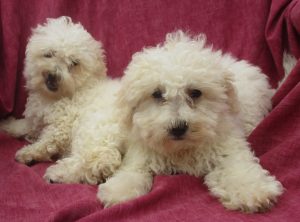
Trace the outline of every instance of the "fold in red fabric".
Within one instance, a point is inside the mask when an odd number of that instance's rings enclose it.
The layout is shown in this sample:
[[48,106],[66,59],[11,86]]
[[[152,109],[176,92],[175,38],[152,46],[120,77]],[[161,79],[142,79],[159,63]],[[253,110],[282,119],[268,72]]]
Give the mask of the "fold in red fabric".
[[[75,22],[81,22],[94,37],[102,42],[106,51],[109,76],[120,77],[134,53],[146,46],[153,46],[162,41],[166,33],[179,29],[188,31],[192,34],[205,33],[209,42],[213,47],[230,53],[240,59],[245,59],[261,68],[269,78],[274,88],[283,77],[282,55],[284,50],[290,51],[297,59],[300,55],[300,1],[276,0],[255,1],[241,0],[224,1],[220,0],[201,0],[197,1],[165,0],[140,1],[136,0],[111,1],[101,0],[97,1],[51,0],[47,1],[33,0],[29,2],[14,0],[8,1],[0,0],[0,118],[11,115],[21,118],[27,96],[22,72],[26,44],[32,27],[44,22],[47,17],[70,16]],[[300,217],[300,127],[300,65],[299,62],[278,90],[273,99],[274,108],[270,113],[250,135],[249,140],[262,165],[280,180],[286,189],[276,205],[269,212],[260,214],[246,214],[226,210],[209,192],[201,179],[186,175],[156,176],[150,193],[137,199],[105,209],[96,197],[97,187],[83,184],[48,184],[42,179],[45,169],[52,163],[40,163],[30,167],[15,162],[14,157],[16,151],[25,145],[24,141],[15,139],[0,132],[0,221],[55,221],[59,222],[78,221],[198,221],[298,221]]]

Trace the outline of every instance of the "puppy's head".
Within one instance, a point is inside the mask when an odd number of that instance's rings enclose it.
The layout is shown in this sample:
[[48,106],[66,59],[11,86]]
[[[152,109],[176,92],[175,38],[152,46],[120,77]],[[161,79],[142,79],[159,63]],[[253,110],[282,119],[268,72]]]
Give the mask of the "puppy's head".
[[26,50],[25,68],[24,73],[26,80],[26,87],[31,91],[36,91],[45,95],[51,98],[60,98],[66,96],[72,96],[76,89],[83,85],[86,80],[91,77],[100,77],[106,75],[106,68],[101,43],[97,41],[85,30],[81,24],[74,24],[70,18],[65,16],[54,19],[47,19],[46,23],[42,25],[38,25],[33,31],[32,35],[29,40]]
[[201,35],[193,39],[180,31],[167,35],[165,43],[156,47],[146,49],[134,55],[131,62],[128,67],[122,80],[122,87],[119,97],[119,104],[123,114],[122,120],[126,128],[133,134],[129,136],[135,138],[151,149],[155,149],[160,152],[171,152],[195,147],[208,142],[212,142],[220,130],[226,129],[226,118],[237,113],[237,104],[235,92],[231,82],[231,74],[222,64],[223,55],[219,52],[214,52],[211,48],[205,47],[205,36]]

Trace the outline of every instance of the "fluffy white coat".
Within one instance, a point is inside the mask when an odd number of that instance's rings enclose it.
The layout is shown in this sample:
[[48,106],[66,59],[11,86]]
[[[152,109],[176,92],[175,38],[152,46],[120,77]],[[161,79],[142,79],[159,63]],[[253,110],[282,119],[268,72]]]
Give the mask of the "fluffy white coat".
[[119,131],[118,116],[115,112],[116,93],[120,86],[119,80],[112,80],[106,76],[106,64],[101,43],[93,39],[80,24],[74,24],[69,17],[62,17],[57,19],[48,19],[46,24],[35,29],[27,47],[25,74],[29,95],[24,114],[25,119],[10,122],[5,125],[11,127],[8,131],[19,136],[25,134],[35,138],[32,144],[26,146],[16,152],[16,160],[29,165],[42,161],[48,161],[59,158],[56,164],[48,168],[44,176],[47,181],[53,183],[82,183],[97,184],[112,174],[121,163],[120,144],[122,140]]
[[213,51],[211,47],[205,46],[206,40],[204,34],[193,38],[180,31],[167,35],[165,43],[152,48],[147,48],[140,52],[135,54],[124,75],[118,101],[119,109],[122,109],[121,122],[122,132],[128,132],[126,143],[128,149],[121,166],[113,176],[99,186],[98,196],[106,207],[144,195],[150,191],[154,175],[160,174],[183,173],[199,177],[204,176],[205,182],[211,193],[219,199],[226,208],[251,212],[261,211],[270,208],[277,198],[283,191],[282,184],[259,165],[259,160],[254,155],[245,137],[252,131],[268,112],[271,108],[271,98],[274,92],[270,87],[266,77],[259,68],[249,64],[245,61],[238,61],[231,56],[220,51]]

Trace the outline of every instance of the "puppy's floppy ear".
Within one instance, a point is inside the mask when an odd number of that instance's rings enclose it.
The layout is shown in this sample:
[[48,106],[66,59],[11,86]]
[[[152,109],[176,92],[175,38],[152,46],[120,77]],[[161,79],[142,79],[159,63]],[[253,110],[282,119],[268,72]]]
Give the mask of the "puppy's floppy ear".
[[147,96],[148,89],[151,85],[148,79],[152,76],[147,74],[147,66],[149,65],[147,61],[143,59],[141,52],[137,52],[132,56],[132,60],[127,67],[121,80],[121,88],[118,94],[117,105],[120,111],[121,122],[130,128],[132,123],[132,117],[136,108],[145,96]]
[[107,76],[107,67],[105,51],[103,48],[102,43],[99,41],[97,41],[91,37],[90,44],[91,48],[93,45],[93,48],[95,52],[95,59],[91,65],[90,68],[92,68],[94,72],[94,75],[98,76],[100,78]]
[[134,94],[136,94],[136,92],[134,92],[132,84],[134,84],[134,81],[131,85],[131,81],[128,77],[125,71],[125,75],[121,80],[121,87],[117,95],[117,99],[116,101],[119,112],[118,114],[120,118],[122,127],[129,128],[131,127],[133,113],[135,108],[135,104],[137,99],[134,98]]
[[135,106],[134,105],[134,101],[130,99],[129,93],[130,95],[131,91],[130,86],[129,87],[127,81],[122,78],[121,83],[121,87],[117,95],[116,105],[117,105],[118,115],[120,119],[121,126],[125,128],[131,128],[132,118]]
[[229,72],[228,72],[224,74],[224,84],[226,92],[228,98],[227,102],[230,108],[230,110],[232,113],[236,114],[238,113],[240,109],[238,101],[238,97],[236,91],[236,90],[233,84],[233,78],[231,73]]

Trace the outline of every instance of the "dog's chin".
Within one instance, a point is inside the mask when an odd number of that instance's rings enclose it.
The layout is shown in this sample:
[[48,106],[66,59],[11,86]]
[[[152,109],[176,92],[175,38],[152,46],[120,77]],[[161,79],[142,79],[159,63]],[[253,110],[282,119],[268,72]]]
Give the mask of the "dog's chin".
[[171,136],[170,139],[171,140],[175,142],[177,141],[180,142],[178,141],[183,141],[187,139],[183,136],[177,137]]
[[41,88],[40,92],[45,98],[57,100],[63,98],[61,97],[65,97],[65,96],[62,92],[59,86],[55,87],[49,87],[46,85],[45,85]]
[[175,153],[183,150],[187,150],[192,149],[196,146],[195,142],[191,140],[188,136],[184,136],[178,137],[168,136],[164,141],[163,145],[164,149],[165,152],[170,153]]

